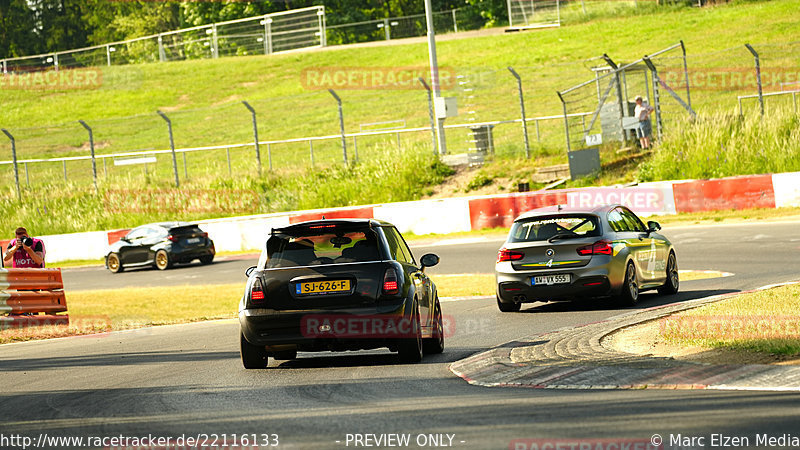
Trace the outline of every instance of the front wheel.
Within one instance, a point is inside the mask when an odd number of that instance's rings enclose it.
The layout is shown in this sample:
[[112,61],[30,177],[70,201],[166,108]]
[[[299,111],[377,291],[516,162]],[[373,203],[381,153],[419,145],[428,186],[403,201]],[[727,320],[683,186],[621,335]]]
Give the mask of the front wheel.
[[118,273],[123,271],[124,269],[122,265],[118,254],[112,253],[107,256],[106,265],[108,269],[111,273]]
[[157,252],[155,256],[155,263],[156,267],[160,270],[166,270],[172,266],[172,262],[170,258],[168,253],[162,249]]
[[674,253],[670,252],[667,263],[666,270],[667,279],[664,285],[658,288],[659,295],[672,295],[677,293],[679,289],[679,275],[676,257]]
[[639,294],[639,289],[638,280],[633,262],[629,262],[626,269],[622,290],[618,298],[618,303],[623,306],[634,306],[638,302]]
[[261,369],[266,368],[268,361],[267,352],[265,347],[254,345],[248,342],[242,333],[240,333],[240,353],[243,365],[247,369]]
[[415,301],[410,321],[410,332],[412,336],[402,339],[398,346],[398,353],[401,360],[408,363],[415,363],[421,361],[423,356],[423,343],[421,331],[419,311],[417,303]]
[[443,317],[439,300],[437,295],[435,301],[434,324],[433,337],[424,339],[423,344],[423,352],[426,354],[438,354],[443,352],[444,348],[444,334]]

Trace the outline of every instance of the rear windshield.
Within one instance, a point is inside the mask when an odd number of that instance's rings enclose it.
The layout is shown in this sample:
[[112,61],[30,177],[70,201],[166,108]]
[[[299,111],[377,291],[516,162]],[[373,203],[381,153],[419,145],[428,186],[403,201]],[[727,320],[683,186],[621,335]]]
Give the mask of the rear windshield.
[[319,265],[345,263],[376,261],[380,260],[376,234],[370,228],[356,229],[338,229],[332,227],[316,229],[305,229],[290,233],[284,232],[272,235],[268,240],[266,248],[259,263],[259,267],[272,268]]
[[169,234],[176,235],[200,234],[204,232],[196,225],[190,225],[188,226],[183,226],[171,228],[169,231]]
[[510,231],[509,242],[522,242],[545,241],[556,235],[567,237],[599,236],[600,233],[598,225],[599,221],[596,216],[576,215],[565,215],[559,216],[542,217],[522,220],[514,223]]

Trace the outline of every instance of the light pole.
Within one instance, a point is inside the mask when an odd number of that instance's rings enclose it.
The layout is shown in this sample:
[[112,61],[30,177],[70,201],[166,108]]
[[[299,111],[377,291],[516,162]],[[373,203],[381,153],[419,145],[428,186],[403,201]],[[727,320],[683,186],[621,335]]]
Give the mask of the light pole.
[[[424,0],[427,28],[428,43],[432,85],[434,101],[436,105],[437,99],[441,97],[439,71],[436,52],[434,24],[432,14],[431,0]],[[439,153],[443,155],[447,153],[446,148],[446,143],[444,125],[444,118],[440,117],[441,112],[437,112],[437,132]]]

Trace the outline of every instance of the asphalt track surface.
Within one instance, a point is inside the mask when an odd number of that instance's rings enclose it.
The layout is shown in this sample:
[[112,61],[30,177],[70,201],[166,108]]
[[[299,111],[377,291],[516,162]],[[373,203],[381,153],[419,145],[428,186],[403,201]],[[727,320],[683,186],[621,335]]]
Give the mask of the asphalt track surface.
[[[231,440],[234,434],[277,434],[281,448],[363,448],[347,441],[349,434],[410,434],[410,448],[418,448],[417,436],[453,434],[452,448],[529,448],[516,446],[518,439],[539,439],[538,445],[566,439],[594,442],[598,439],[649,441],[655,433],[664,439],[665,448],[701,448],[670,445],[677,436],[704,439],[693,443],[713,446],[712,435],[747,437],[752,448],[758,435],[798,435],[800,394],[747,391],[635,390],[610,391],[485,388],[472,386],[448,372],[448,363],[521,337],[600,320],[621,312],[604,302],[532,304],[516,314],[500,314],[492,298],[443,302],[443,311],[456,324],[442,355],[428,356],[420,364],[402,364],[388,351],[313,354],[301,353],[298,361],[270,363],[266,370],[243,370],[238,356],[238,324],[231,320],[152,328],[94,336],[0,345],[0,438],[19,435],[38,440],[41,434],[78,437],[217,435]],[[676,244],[680,268],[718,270],[735,273],[732,277],[684,282],[677,296],[665,298],[645,292],[638,309],[800,278],[800,223],[762,223],[665,229],[664,233]],[[66,289],[150,284],[167,286],[198,282],[244,282],[243,270],[252,263],[245,259],[223,261],[206,267],[190,266],[166,272],[138,271],[112,275],[97,269],[65,270]],[[434,250],[443,260],[433,273],[475,273],[491,271],[499,241],[490,241],[414,248],[415,255]],[[171,293],[165,288],[165,302]]]

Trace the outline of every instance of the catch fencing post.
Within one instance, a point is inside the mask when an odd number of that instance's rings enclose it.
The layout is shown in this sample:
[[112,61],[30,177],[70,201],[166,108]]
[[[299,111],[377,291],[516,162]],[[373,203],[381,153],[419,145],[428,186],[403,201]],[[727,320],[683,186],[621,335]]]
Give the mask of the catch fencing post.
[[162,112],[159,110],[156,112],[167,122],[168,128],[169,133],[170,145],[172,156],[173,167],[175,182],[176,187],[179,187],[179,179],[178,172],[176,155],[173,134],[171,120]]
[[340,98],[333,89],[328,89],[329,93],[336,99],[338,106],[338,111],[339,117],[341,138],[343,155],[343,160],[346,167],[348,165],[346,145],[346,141],[344,125],[343,114],[342,102]]
[[569,133],[569,125],[567,111],[566,103],[561,93],[557,91],[557,94],[560,100],[561,100],[564,118],[566,140],[567,150],[569,152],[571,151],[571,147]]
[[765,112],[764,102],[762,88],[762,84],[760,66],[760,60],[759,55],[753,47],[748,43],[744,45],[750,52],[754,56],[757,82],[758,94],[759,101],[761,114],[763,116]]
[[66,160],[62,160],[63,175],[65,183],[67,180],[68,182],[67,175]]
[[687,62],[685,44],[684,46],[683,40],[680,40],[680,44],[681,46],[683,59],[684,71],[686,86],[687,99],[687,103],[690,109],[691,109],[690,85],[689,82],[688,66]]
[[12,134],[6,129],[2,129],[2,132],[11,140],[12,153],[13,167],[14,169],[15,183],[18,200],[21,202],[21,194],[19,180],[19,176],[17,160],[16,149],[15,144],[15,140]]
[[[254,142],[256,154],[257,165],[258,171],[258,175],[261,176],[262,170],[258,132],[256,112],[252,106],[246,101],[242,101],[245,107],[251,112],[253,128],[254,138]],[[270,170],[271,168],[271,162],[270,164]]]
[[454,27],[454,33],[458,33],[457,22],[456,13],[457,9],[454,9],[450,11],[452,11],[452,15]]
[[[607,54],[603,54],[602,57],[606,62],[613,69],[614,73],[619,109],[619,124],[623,139],[623,146],[627,146],[628,140],[627,133],[624,128],[623,123],[623,119],[625,115],[625,111],[623,103],[623,94],[620,79],[620,73],[617,65]],[[587,131],[583,129],[584,133]]]
[[93,132],[86,122],[82,120],[77,121],[88,131],[89,135],[89,139],[91,156],[93,177],[94,186],[96,195],[98,193],[97,174],[96,160],[95,155],[95,151],[93,137]]
[[515,70],[509,65],[508,69],[516,79],[518,85],[520,106],[524,138],[526,159],[530,159],[530,148],[527,127],[526,116],[521,78]]
[[429,115],[430,119],[431,133],[432,143],[434,155],[438,155],[438,151],[436,139],[436,126],[434,116],[433,104],[432,95],[432,89],[425,81],[422,77],[417,78],[427,91],[428,103]]

